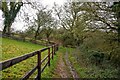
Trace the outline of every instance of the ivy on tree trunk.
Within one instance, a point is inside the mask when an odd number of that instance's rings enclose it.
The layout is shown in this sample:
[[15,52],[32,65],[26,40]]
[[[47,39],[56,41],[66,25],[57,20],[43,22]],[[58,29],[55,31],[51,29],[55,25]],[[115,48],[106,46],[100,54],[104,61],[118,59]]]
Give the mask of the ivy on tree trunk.
[[[10,35],[11,33],[11,29],[10,31],[11,27],[11,26],[14,21],[16,17],[18,12],[19,12],[21,7],[23,4],[22,2],[2,2],[2,11],[5,19],[4,20],[4,24],[3,35],[6,34],[6,35]],[[10,6],[10,10],[9,8]]]

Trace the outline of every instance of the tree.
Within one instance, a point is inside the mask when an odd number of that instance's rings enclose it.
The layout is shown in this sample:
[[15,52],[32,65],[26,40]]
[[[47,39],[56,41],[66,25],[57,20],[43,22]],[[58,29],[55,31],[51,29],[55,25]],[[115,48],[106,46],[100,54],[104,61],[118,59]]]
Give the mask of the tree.
[[25,33],[28,35],[26,36],[32,39],[34,38],[35,30],[35,25],[33,23],[33,25],[28,27],[25,31]]
[[115,16],[117,19],[117,23],[116,21],[115,26],[119,27],[117,28],[118,36],[118,42],[120,42],[120,1],[118,2],[114,2],[114,3],[111,7],[113,12],[115,12]]
[[37,19],[34,21],[37,23],[37,27],[34,38],[35,38],[35,41],[42,30],[42,27],[46,26],[52,22],[51,17],[51,12],[53,11],[49,10],[51,11],[46,11],[42,10],[38,12],[37,15]]
[[[4,1],[6,2],[2,2],[2,4],[1,8],[5,19],[4,20],[4,25],[3,34],[11,35],[10,34],[10,30],[11,26],[15,19],[17,15],[20,10],[20,9],[23,5],[23,2],[10,2]],[[10,8],[9,9],[9,7],[10,7]]]
[[82,9],[85,7],[85,3],[78,2],[80,3],[74,2],[68,2],[64,4],[63,9],[62,7],[58,7],[55,3],[54,8],[54,12],[55,10],[56,14],[58,17],[63,28],[67,31],[68,31],[68,32],[67,36],[68,34],[71,35],[71,39],[74,39],[74,43],[78,45],[83,42],[81,41],[84,39],[83,34],[84,30],[87,25],[86,26],[86,21],[90,18],[89,15]]
[[[120,24],[119,26],[120,22],[120,13],[119,15],[120,11],[120,7],[119,9],[120,5],[120,2],[114,2],[112,6],[110,5],[108,4],[110,3],[105,2],[102,2],[98,3],[87,3],[88,7],[89,10],[90,8],[90,11],[86,10],[90,15],[91,13],[91,20],[89,25],[97,23],[97,25],[94,25],[96,26],[92,28],[97,29],[101,29],[106,30],[107,34],[108,33],[111,31],[114,31],[112,32],[117,33],[118,37],[118,42],[120,42]],[[89,26],[90,28],[92,27],[90,26]],[[101,24],[103,25],[100,25]]]
[[53,29],[49,27],[43,29],[43,33],[44,33],[47,39],[48,43],[50,43],[50,36],[53,31]]

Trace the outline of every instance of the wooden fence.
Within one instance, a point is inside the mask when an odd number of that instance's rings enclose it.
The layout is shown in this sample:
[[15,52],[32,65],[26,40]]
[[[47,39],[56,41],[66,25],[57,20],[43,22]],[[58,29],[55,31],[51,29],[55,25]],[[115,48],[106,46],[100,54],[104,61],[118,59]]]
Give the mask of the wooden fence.
[[[22,61],[34,56],[37,55],[37,65],[31,70],[26,74],[25,74],[21,80],[25,80],[29,78],[37,69],[38,71],[36,72],[38,72],[36,77],[35,78],[35,79],[40,80],[41,78],[41,73],[43,72],[47,65],[50,66],[50,61],[52,57],[53,60],[54,55],[56,52],[57,50],[58,52],[58,44],[57,44],[50,46],[46,48],[44,48],[40,50],[33,52],[32,52],[28,54],[26,54],[22,56],[5,61],[1,62],[0,61],[0,66],[2,66],[2,68],[0,70],[1,71],[14,65]],[[41,53],[47,50],[48,50],[48,55],[47,56],[43,58],[43,61],[41,58]],[[41,64],[45,61],[47,60],[48,59],[47,63],[44,63],[46,64],[42,67],[44,68],[41,68]]]

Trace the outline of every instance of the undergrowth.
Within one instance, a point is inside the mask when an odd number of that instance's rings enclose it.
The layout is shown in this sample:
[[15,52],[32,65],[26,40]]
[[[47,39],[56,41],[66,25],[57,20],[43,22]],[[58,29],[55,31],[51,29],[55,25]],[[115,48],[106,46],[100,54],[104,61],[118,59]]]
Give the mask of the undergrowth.
[[95,63],[92,63],[90,57],[87,57],[91,55],[90,54],[82,52],[82,51],[79,50],[81,49],[68,49],[69,53],[69,59],[72,64],[77,72],[80,78],[118,78],[119,76],[119,72],[118,74],[119,68],[114,67],[109,61],[105,61],[100,64],[96,65]]

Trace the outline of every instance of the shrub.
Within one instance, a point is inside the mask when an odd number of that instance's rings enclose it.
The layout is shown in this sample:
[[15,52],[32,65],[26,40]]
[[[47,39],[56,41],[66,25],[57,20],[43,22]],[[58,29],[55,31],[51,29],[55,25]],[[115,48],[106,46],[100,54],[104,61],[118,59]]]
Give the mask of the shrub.
[[102,63],[105,58],[105,57],[104,53],[103,53],[99,51],[91,51],[89,52],[90,56],[90,60],[97,65],[103,64]]

